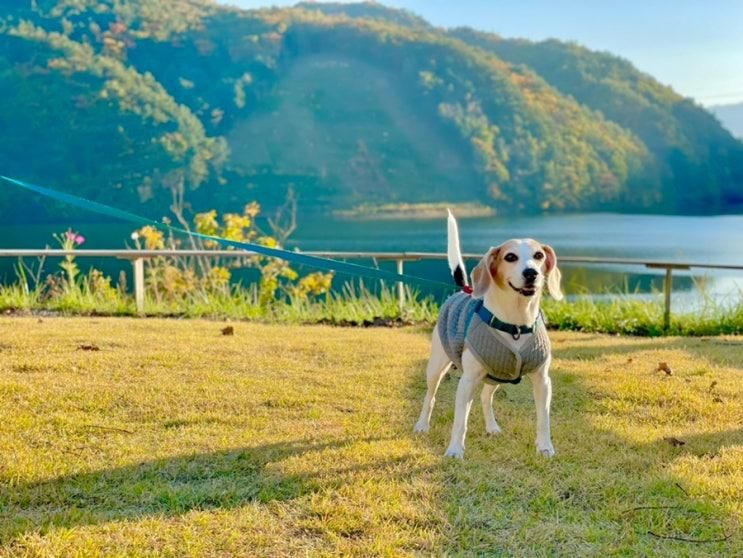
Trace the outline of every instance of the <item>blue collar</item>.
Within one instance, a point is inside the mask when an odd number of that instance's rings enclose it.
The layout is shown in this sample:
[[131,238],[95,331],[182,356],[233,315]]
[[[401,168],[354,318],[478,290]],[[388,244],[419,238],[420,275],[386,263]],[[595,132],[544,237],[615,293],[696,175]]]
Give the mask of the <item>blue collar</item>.
[[533,333],[536,323],[531,326],[519,326],[501,321],[494,314],[484,307],[484,304],[480,300],[476,313],[484,322],[492,328],[509,333],[516,341],[520,338],[522,334],[526,334]]

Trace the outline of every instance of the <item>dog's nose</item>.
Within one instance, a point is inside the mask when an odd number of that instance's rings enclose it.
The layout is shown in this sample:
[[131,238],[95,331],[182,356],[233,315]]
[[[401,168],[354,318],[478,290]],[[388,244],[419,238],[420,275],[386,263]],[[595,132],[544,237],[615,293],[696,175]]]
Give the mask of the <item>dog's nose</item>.
[[527,268],[522,273],[525,279],[528,283],[533,283],[536,279],[538,275],[538,271],[535,269],[531,268]]

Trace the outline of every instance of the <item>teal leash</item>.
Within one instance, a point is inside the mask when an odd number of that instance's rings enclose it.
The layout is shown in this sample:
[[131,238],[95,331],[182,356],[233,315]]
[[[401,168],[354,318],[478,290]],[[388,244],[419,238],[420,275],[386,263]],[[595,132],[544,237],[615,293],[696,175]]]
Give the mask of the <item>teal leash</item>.
[[179,228],[103,204],[70,194],[36,185],[12,178],[0,176],[6,182],[49,198],[92,212],[143,226],[150,225],[162,231],[186,235],[218,243],[222,245],[253,252],[269,257],[273,257],[317,269],[373,279],[388,280],[394,282],[415,283],[453,290],[454,286],[448,283],[420,277],[388,271],[352,263],[275,248],[268,247],[258,244],[231,240],[216,236],[208,235]]

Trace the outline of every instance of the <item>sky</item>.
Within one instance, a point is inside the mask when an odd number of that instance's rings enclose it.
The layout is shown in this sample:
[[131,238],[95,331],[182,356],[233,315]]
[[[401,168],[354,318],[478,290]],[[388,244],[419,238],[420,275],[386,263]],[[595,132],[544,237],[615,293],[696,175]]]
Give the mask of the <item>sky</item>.
[[[536,40],[551,38],[575,41],[595,50],[605,50],[624,57],[662,83],[672,86],[680,94],[693,98],[703,105],[729,104],[743,101],[743,0],[384,0],[384,4],[409,10],[442,27],[468,26],[510,37],[520,37]],[[295,0],[217,0],[222,3],[248,8],[293,5]]]

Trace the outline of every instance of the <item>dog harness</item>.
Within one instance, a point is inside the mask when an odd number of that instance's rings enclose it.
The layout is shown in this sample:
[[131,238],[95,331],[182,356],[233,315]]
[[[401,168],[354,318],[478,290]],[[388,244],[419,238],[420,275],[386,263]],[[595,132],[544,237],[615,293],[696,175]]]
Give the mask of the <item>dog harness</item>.
[[[441,307],[437,328],[444,349],[447,355],[459,369],[462,369],[462,353],[466,346],[487,371],[485,381],[489,383],[519,383],[522,376],[536,371],[548,360],[550,353],[550,344],[544,321],[540,316],[533,326],[515,326],[500,321],[485,308],[481,299],[476,299],[464,292],[459,292],[448,298]],[[515,340],[523,334],[533,333],[518,351],[509,346],[508,340],[498,333],[498,329],[509,332]]]

